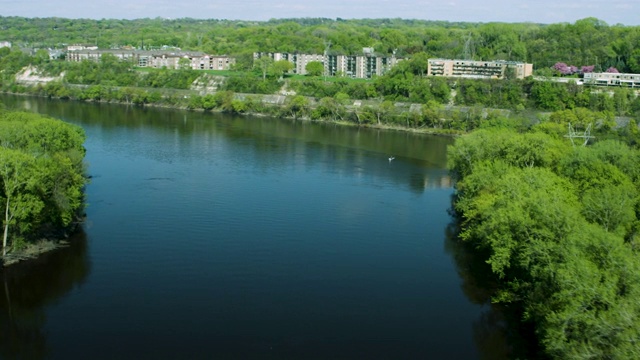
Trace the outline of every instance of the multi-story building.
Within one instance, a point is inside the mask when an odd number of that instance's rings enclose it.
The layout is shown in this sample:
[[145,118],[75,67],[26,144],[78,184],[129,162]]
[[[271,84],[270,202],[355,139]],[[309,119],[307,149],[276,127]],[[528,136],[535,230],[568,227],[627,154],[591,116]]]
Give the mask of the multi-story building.
[[616,86],[636,88],[640,87],[640,74],[622,73],[584,73],[583,83],[586,85],[607,86]]
[[464,78],[485,78],[502,79],[511,76],[515,78],[522,79],[533,74],[533,64],[510,61],[482,61],[468,60],[446,59],[428,59],[427,76],[461,77]]
[[84,49],[80,50],[73,50],[67,51],[66,60],[72,62],[77,62],[87,60],[99,62],[103,54],[110,54],[116,57],[121,60],[128,60],[137,61],[140,56],[146,56],[145,52],[137,52],[130,50],[115,49],[103,50],[95,50]]
[[68,51],[66,60],[76,62],[86,60],[95,61],[99,61],[104,54],[110,54],[121,60],[126,60],[131,62],[140,67],[166,68],[175,69],[179,67],[181,59],[187,59],[189,67],[195,70],[228,70],[231,65],[235,63],[235,58],[224,55],[210,55],[200,52],[194,52],[180,51],[176,52],[168,51],[150,51],[119,49],[112,49],[108,50],[78,50]]
[[69,45],[66,47],[66,51],[70,51],[87,50],[98,50],[98,46],[97,45],[85,44],[71,44],[73,45]]
[[309,62],[320,62],[324,64],[325,58],[324,60],[324,55],[310,54],[294,54],[295,63],[294,61],[295,70],[294,68],[295,73],[303,75],[307,74],[306,67]]
[[399,60],[395,56],[389,57],[376,56],[371,48],[363,48],[363,55],[330,55],[308,54],[272,53],[254,53],[254,60],[264,56],[270,56],[274,61],[285,60],[292,62],[294,66],[292,73],[303,75],[307,75],[306,66],[309,62],[314,61],[321,62],[324,66],[326,75],[331,76],[335,76],[341,74],[348,77],[368,79],[377,76],[381,76],[392,67],[396,65]]

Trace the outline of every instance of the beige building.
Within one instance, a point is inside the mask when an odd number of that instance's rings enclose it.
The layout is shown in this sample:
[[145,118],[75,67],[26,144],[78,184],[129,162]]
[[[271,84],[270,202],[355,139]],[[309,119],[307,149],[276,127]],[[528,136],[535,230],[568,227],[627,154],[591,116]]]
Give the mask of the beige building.
[[325,59],[324,55],[310,54],[294,54],[293,56],[295,61],[294,62],[295,69],[294,70],[296,74],[305,75],[307,74],[306,67],[309,62],[320,62],[324,64]]
[[205,55],[201,57],[195,57],[191,59],[192,63],[192,68],[199,70],[230,70],[231,65],[235,64],[235,58],[224,55]]
[[485,61],[446,59],[428,59],[427,76],[461,77],[464,78],[485,78],[502,79],[508,76],[508,72],[511,70],[514,78],[522,79],[533,74],[533,65],[527,63],[508,61]]
[[231,65],[235,63],[235,58],[224,55],[210,55],[200,52],[174,51],[150,51],[119,49],[115,50],[111,49],[109,50],[76,50],[68,51],[66,57],[67,61],[77,62],[85,60],[95,61],[99,61],[103,54],[111,54],[119,59],[133,62],[135,66],[142,67],[164,68],[175,69],[179,67],[180,59],[187,59],[190,68],[197,70],[228,70]]
[[640,74],[620,73],[584,73],[583,83],[586,85],[609,86],[616,86],[636,88],[640,87]]

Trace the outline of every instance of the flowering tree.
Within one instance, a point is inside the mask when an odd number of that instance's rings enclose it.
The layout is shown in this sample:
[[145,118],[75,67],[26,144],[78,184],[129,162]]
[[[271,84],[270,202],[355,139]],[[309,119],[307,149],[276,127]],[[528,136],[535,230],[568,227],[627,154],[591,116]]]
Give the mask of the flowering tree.
[[573,65],[567,65],[566,63],[558,62],[551,68],[557,71],[562,75],[582,74],[586,73],[590,73],[594,71],[596,65],[583,66],[579,68]]
[[570,75],[578,73],[580,73],[580,69],[578,67],[571,65],[567,65],[566,63],[558,62],[552,67],[552,68],[557,71],[562,75]]
[[619,72],[615,67],[611,67],[609,68],[604,72],[609,73],[619,73]]
[[558,62],[551,68],[560,72],[560,74],[564,75],[568,75],[572,74],[572,70],[570,66],[569,67],[566,63]]
[[592,65],[588,66],[582,66],[581,69],[581,73],[590,73],[594,71],[595,67],[595,65]]

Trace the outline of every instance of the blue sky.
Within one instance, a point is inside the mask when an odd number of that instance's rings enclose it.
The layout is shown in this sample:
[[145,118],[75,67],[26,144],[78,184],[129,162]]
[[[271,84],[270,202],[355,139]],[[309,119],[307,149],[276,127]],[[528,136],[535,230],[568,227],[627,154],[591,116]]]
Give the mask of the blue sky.
[[258,1],[252,0],[233,0],[229,1],[207,0],[0,0],[0,15],[5,16],[82,18],[113,18],[124,19],[166,17],[171,19],[180,17],[251,20],[267,20],[271,18],[309,17],[346,18],[397,18],[480,22],[529,22],[546,23],[569,22],[588,17],[595,17],[610,24],[640,25],[640,0],[495,0],[491,1],[471,0],[327,0],[319,1],[285,0]]

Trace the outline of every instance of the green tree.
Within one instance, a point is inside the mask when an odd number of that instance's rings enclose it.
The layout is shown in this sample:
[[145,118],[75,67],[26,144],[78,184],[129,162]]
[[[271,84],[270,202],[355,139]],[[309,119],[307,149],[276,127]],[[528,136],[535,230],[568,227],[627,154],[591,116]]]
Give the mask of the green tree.
[[305,67],[306,73],[310,76],[319,76],[323,74],[324,72],[324,66],[322,62],[316,61],[310,61]]
[[263,81],[267,80],[266,79],[267,74],[269,71],[274,62],[273,59],[267,56],[263,56],[259,58],[254,60],[254,68],[258,69],[262,74]]
[[0,176],[3,185],[2,192],[2,198],[4,203],[3,240],[3,256],[6,256],[9,236],[10,227],[17,224],[22,231],[28,230],[36,219],[42,210],[44,205],[37,195],[38,178],[33,157],[18,151],[0,148]]
[[297,95],[291,98],[288,98],[288,102],[286,108],[289,113],[296,119],[299,117],[304,115],[308,110],[309,102],[305,96]]
[[277,78],[281,78],[285,75],[284,74],[288,72],[294,68],[294,64],[291,62],[287,60],[278,60],[280,61],[275,61],[270,67],[270,71],[271,75]]
[[183,57],[178,60],[178,62],[177,69],[182,70],[187,70],[191,69],[191,62],[188,57]]

